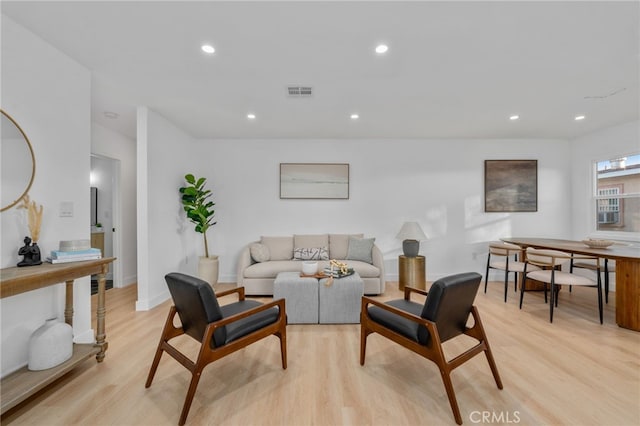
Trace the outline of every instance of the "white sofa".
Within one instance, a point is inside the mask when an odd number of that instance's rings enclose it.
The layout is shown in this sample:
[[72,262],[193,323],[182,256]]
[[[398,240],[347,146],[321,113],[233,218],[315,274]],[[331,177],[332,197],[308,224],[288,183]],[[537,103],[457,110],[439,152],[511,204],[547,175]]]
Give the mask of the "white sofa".
[[311,235],[273,236],[263,236],[260,240],[249,243],[241,251],[237,266],[237,287],[244,286],[246,295],[273,295],[273,282],[279,272],[301,271],[303,262],[312,253],[317,257],[319,252],[328,260],[318,260],[320,270],[329,265],[329,259],[334,259],[345,262],[357,272],[364,281],[364,293],[370,295],[382,294],[385,290],[385,281],[384,262],[382,254],[371,238],[363,238],[363,234],[314,234]]

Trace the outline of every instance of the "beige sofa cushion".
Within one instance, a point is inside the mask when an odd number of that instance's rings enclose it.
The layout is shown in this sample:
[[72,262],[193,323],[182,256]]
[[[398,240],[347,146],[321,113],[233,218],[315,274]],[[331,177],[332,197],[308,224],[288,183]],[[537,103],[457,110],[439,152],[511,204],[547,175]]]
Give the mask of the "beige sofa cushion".
[[349,237],[352,236],[362,238],[364,234],[329,234],[329,255],[331,259],[337,259],[339,260],[346,259],[348,250],[349,241]]
[[329,238],[328,234],[316,234],[314,235],[294,235],[293,239],[294,241],[294,248],[310,248],[329,247]]
[[285,237],[278,236],[274,237],[266,236],[261,236],[261,243],[268,247],[269,252],[271,261],[284,260],[291,260],[293,257],[293,251],[294,247],[293,242],[293,237],[289,236],[283,236]]
[[[296,272],[301,271],[303,262],[294,260],[284,261],[271,261],[253,264],[245,269],[243,273],[245,278],[252,278],[256,279],[263,278],[275,278],[279,272]],[[365,262],[350,260],[345,261],[348,266],[353,268],[363,278],[376,278],[380,277],[380,271],[377,267]],[[329,261],[319,261],[318,266],[320,271],[329,266]]]
[[279,272],[292,272],[301,271],[302,263],[301,261],[296,261],[292,260],[284,261],[285,260],[275,261],[272,260],[268,262],[256,263],[248,267],[244,271],[244,278],[275,278]]

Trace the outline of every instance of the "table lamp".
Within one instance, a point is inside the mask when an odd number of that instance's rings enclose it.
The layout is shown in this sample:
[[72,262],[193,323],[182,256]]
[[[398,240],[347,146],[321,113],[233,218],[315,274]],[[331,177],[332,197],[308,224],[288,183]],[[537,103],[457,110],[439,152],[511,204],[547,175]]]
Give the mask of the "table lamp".
[[427,237],[417,222],[405,222],[396,237],[403,240],[403,252],[406,257],[417,257],[419,250],[419,240],[427,240]]

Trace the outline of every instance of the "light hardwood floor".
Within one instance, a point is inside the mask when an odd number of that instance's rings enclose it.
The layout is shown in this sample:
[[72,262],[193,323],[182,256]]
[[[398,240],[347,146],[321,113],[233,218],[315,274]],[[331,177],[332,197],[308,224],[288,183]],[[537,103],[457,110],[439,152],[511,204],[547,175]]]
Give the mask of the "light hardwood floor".
[[[522,311],[518,309],[516,294],[511,289],[508,302],[504,303],[501,283],[490,283],[487,295],[480,291],[476,299],[505,388],[498,391],[483,355],[456,369],[452,376],[464,423],[539,425],[640,425],[640,334],[617,327],[614,316],[615,296],[605,308],[605,325],[599,325],[594,289],[577,288],[571,293],[563,290],[553,325],[548,322],[548,308],[540,293],[527,293]],[[205,368],[186,425],[455,425],[441,379],[435,365],[375,334],[369,337],[366,366],[359,366],[359,325],[288,325],[288,370],[281,369],[278,340],[272,336]],[[135,312],[136,286],[107,291],[107,340],[110,344],[104,363],[88,361],[56,383],[2,417],[2,425],[176,425],[190,378],[187,370],[165,354],[151,389],[143,388],[170,301],[147,312]],[[395,282],[388,282],[383,300],[402,297]],[[194,355],[197,345],[187,337],[178,346]],[[448,352],[459,350],[469,342],[446,342]],[[232,286],[224,283],[218,289]]]

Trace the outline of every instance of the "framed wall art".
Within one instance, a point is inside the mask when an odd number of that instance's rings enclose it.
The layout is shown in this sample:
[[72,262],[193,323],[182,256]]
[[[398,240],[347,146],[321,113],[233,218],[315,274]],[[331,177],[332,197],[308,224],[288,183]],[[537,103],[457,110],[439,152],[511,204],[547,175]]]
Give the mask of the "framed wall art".
[[484,183],[485,193],[485,212],[537,212],[537,160],[485,160],[485,179]]
[[280,199],[349,199],[349,164],[343,163],[280,163]]

